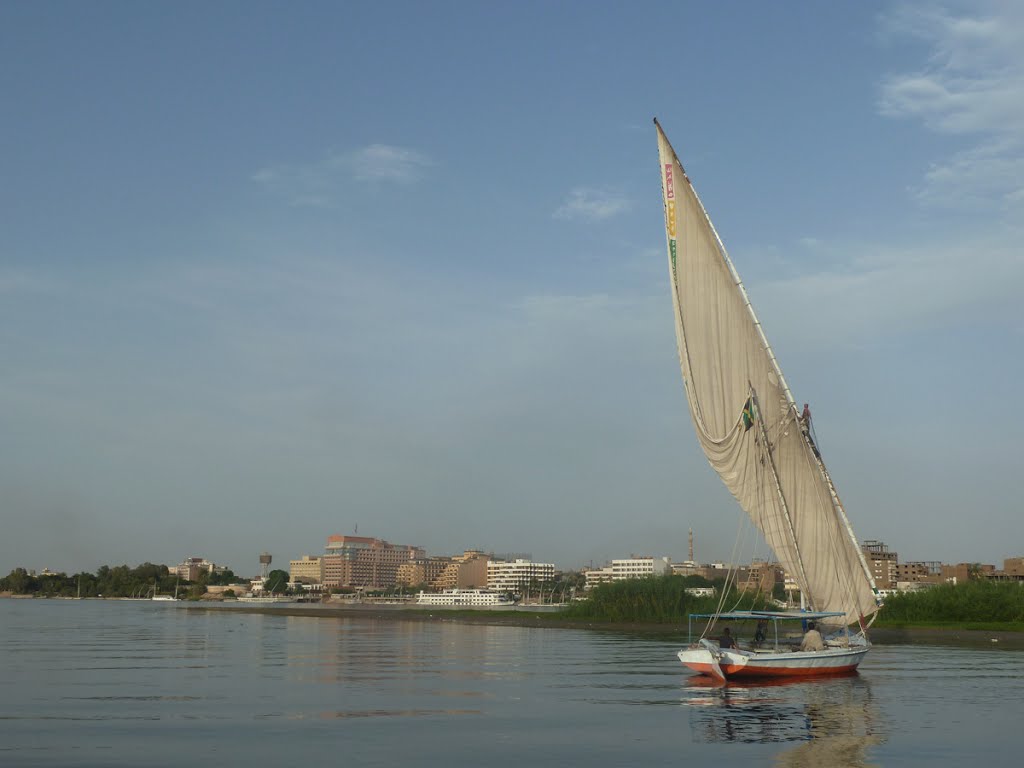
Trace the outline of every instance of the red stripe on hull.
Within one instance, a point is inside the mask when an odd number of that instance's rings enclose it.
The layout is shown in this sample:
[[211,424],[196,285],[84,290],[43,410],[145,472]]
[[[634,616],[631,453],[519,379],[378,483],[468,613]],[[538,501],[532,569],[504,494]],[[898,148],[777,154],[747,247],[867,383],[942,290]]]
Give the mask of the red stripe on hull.
[[[749,664],[742,666],[722,664],[721,669],[727,678],[770,677],[817,677],[841,675],[847,675],[858,667],[859,662],[843,666],[811,667],[757,667]],[[715,676],[710,664],[686,663],[687,667],[701,674]]]

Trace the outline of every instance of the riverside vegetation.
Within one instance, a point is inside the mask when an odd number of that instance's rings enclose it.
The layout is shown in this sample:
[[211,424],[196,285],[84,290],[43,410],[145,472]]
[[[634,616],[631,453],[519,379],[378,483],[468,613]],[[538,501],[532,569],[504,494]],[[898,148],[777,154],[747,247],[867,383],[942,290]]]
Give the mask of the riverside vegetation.
[[[558,615],[563,618],[610,622],[660,624],[685,622],[689,613],[713,613],[718,606],[724,581],[711,582],[699,576],[666,575],[605,583],[597,586],[592,590],[587,599],[571,606]],[[730,589],[722,603],[726,608],[758,609],[774,607],[769,596],[762,593],[745,595]],[[687,588],[701,588],[715,587],[716,596],[698,596],[687,593]]]
[[0,578],[0,592],[41,597],[100,597],[139,598],[150,597],[154,594],[173,594],[178,588],[182,596],[198,597],[205,593],[207,585],[220,584],[232,584],[238,580],[231,571],[215,574],[202,574],[196,582],[180,580],[163,565],[145,563],[134,568],[122,565],[112,567],[103,565],[94,573],[85,572],[69,575],[62,573],[39,575],[30,574],[23,568],[14,568],[7,577]]
[[977,578],[961,584],[945,584],[915,592],[905,592],[888,597],[876,623],[880,627],[939,627],[969,629],[998,629],[1024,631],[1024,584],[1012,582],[997,582]]
[[[907,592],[888,597],[876,623],[878,627],[989,629],[1024,631],[1024,584],[999,582],[978,579],[955,585],[941,585],[915,592]],[[686,593],[686,587],[713,585],[699,577],[662,576],[603,584],[595,588],[588,598],[557,615],[563,618],[608,622],[656,624],[684,623],[690,613],[712,613],[719,603],[719,597],[697,597]],[[725,609],[759,609],[776,607],[765,594],[753,595],[730,591],[722,602]],[[720,594],[723,582],[713,584]]]

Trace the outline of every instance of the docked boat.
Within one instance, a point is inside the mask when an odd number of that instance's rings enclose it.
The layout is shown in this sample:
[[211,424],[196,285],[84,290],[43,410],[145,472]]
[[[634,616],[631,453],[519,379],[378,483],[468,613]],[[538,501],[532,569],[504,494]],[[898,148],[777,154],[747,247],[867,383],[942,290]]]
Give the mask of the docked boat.
[[491,607],[498,606],[513,605],[514,601],[504,593],[486,589],[451,589],[436,593],[418,592],[416,605],[434,606]]
[[160,601],[173,602],[178,600],[178,591],[180,580],[180,576],[176,581],[174,595],[165,595],[157,593],[157,582],[154,583],[153,592],[151,599],[153,601]]
[[279,595],[250,595],[246,596],[241,596],[237,598],[237,602],[263,604],[295,603],[298,602],[298,598],[293,596]]
[[[701,635],[677,655],[686,667],[724,679],[745,676],[827,675],[854,670],[870,649],[866,631],[882,602],[836,489],[813,438],[809,409],[799,410],[732,261],[661,126],[655,121],[658,139],[668,255],[678,352],[689,410],[700,445],[710,463],[799,588],[803,611],[726,612],[721,608],[710,616]],[[770,623],[815,621],[824,637],[823,650],[799,651],[785,641],[744,649],[725,647],[713,638],[717,623],[742,618]]]

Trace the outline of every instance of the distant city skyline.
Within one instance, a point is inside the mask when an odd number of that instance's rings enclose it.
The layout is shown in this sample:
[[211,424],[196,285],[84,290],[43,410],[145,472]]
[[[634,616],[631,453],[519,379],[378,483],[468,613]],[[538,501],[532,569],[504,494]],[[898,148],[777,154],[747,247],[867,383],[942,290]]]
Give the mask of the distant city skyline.
[[[174,567],[192,560],[201,560],[214,564],[218,567],[226,567],[241,578],[259,577],[264,559],[268,554],[272,559],[269,568],[288,571],[289,562],[306,557],[323,557],[327,546],[318,549],[313,548],[297,553],[277,553],[265,549],[253,555],[251,573],[243,567],[212,557],[207,553],[196,553],[167,561],[143,561],[123,563],[133,568],[146,562]],[[590,568],[595,569],[610,565],[612,561],[634,558],[667,558],[674,564],[688,562],[688,552],[679,555],[671,552],[619,552],[602,561],[588,560],[582,563],[567,566],[555,561],[555,569],[559,571],[579,571]],[[859,542],[862,547],[870,545],[882,545],[902,563],[941,562],[946,565],[957,565],[967,563],[978,563],[995,566],[998,571],[1006,560],[1020,560],[1022,553],[1012,553],[992,562],[968,558],[961,558],[944,561],[936,558],[907,556],[889,542],[869,539],[864,539]],[[438,551],[425,551],[425,558],[458,556],[466,552],[483,552],[503,560],[534,559],[529,553],[500,553],[492,548],[469,547],[462,550]],[[754,562],[775,562],[774,557],[754,554],[747,560],[733,560],[717,557],[701,558],[695,549],[694,562],[704,565],[719,563],[729,566],[744,566]],[[0,576],[5,575],[16,567],[24,567],[29,571],[73,574],[83,569],[55,568],[49,565],[39,567],[22,565],[4,569]],[[370,533],[365,538],[381,539],[395,546],[419,546],[414,543],[384,539]],[[324,539],[336,538],[347,534],[331,534]],[[99,565],[115,566],[122,563],[105,562]],[[97,568],[90,568],[86,572],[94,572]]]
[[[6,99],[0,185],[0,566],[94,570],[103,563],[170,562],[191,552],[244,568],[263,549],[299,556],[327,535],[355,530],[439,553],[493,547],[572,567],[633,553],[678,556],[694,528],[699,558],[731,559],[741,512],[699,451],[687,411],[674,342],[653,116],[665,127],[736,265],[797,401],[811,403],[818,442],[858,538],[883,540],[910,558],[1000,563],[1024,537],[1018,493],[1017,382],[1024,379],[1024,237],[1024,6],[1008,2],[723,4],[699,2],[466,4],[461,2],[137,4],[0,4],[0,63]],[[746,539],[741,557],[768,554]]]

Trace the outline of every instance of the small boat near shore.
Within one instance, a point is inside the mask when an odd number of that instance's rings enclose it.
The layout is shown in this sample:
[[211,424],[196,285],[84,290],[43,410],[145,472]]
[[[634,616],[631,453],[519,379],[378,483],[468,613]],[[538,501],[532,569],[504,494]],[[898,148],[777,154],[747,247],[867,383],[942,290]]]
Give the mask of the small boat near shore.
[[178,601],[178,589],[180,581],[180,576],[176,581],[174,595],[165,595],[157,593],[157,583],[154,582],[152,598],[149,598],[153,601]]

